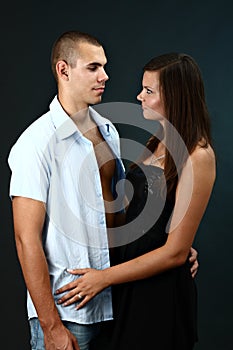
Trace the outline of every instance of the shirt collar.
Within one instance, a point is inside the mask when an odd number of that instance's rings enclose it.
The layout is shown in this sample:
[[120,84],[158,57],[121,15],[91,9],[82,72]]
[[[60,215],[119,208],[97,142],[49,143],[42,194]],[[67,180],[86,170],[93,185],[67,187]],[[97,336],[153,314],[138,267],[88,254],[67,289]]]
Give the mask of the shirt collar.
[[[55,128],[57,131],[58,136],[60,139],[64,139],[76,133],[80,134],[81,137],[82,135],[81,133],[78,129],[76,125],[73,121],[64,110],[58,100],[57,95],[56,95],[49,106],[53,123]],[[109,127],[110,125],[108,120],[100,115],[100,114],[91,107],[89,107],[90,114],[93,119],[103,134],[103,135],[107,137],[110,136]]]

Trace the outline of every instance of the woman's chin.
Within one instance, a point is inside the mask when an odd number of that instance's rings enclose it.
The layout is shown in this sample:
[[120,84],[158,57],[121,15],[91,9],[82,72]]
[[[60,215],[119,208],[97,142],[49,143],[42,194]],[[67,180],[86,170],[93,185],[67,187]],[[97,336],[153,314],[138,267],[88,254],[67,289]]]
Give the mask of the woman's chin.
[[146,120],[151,120],[160,121],[164,120],[164,117],[162,115],[155,111],[146,109],[144,110],[143,111],[143,115]]

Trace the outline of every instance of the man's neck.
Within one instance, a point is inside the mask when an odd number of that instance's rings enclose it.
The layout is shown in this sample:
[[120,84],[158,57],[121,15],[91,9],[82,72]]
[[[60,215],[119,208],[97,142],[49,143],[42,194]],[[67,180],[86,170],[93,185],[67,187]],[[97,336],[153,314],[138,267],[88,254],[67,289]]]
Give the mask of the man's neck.
[[90,116],[89,107],[86,103],[76,103],[70,98],[65,97],[63,94],[59,93],[58,95],[58,99],[61,105],[64,110],[74,122],[82,133],[84,133],[95,126],[96,125]]

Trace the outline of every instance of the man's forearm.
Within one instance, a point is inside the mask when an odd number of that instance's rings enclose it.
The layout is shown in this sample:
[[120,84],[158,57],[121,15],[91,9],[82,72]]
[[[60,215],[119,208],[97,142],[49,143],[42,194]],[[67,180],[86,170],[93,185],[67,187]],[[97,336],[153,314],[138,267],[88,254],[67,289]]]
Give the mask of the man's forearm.
[[61,323],[60,319],[54,300],[51,289],[50,280],[47,263],[42,247],[35,242],[35,244],[30,243],[28,244],[17,244],[17,248],[19,259],[27,288],[32,299],[34,305],[37,312],[40,323],[43,329],[49,328]]

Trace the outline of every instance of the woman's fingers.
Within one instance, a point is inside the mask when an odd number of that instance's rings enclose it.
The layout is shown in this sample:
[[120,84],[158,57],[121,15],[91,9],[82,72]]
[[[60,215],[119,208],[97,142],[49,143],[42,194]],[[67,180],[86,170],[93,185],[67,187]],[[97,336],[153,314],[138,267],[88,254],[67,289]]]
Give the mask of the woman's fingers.
[[[78,286],[79,281],[80,283],[80,278],[63,286],[57,289],[55,293],[58,294],[65,292],[69,290],[73,289]],[[68,272],[74,275],[82,275],[88,272],[91,269],[67,269]]]
[[71,282],[59,288],[55,291],[55,294],[59,294],[63,292],[65,292],[71,290],[72,290],[77,287],[77,280],[72,282]]
[[80,309],[88,303],[92,298],[93,297],[89,297],[88,295],[84,297],[81,302],[77,305],[76,310],[79,310]]
[[80,269],[67,269],[68,272],[75,275],[82,275],[86,273],[91,269],[89,268],[84,268]]
[[68,296],[67,294],[57,302],[60,304],[63,304],[63,306],[67,306],[72,304],[75,303],[80,302],[80,299],[81,301],[83,297],[82,297],[80,293],[76,293],[72,296]]

